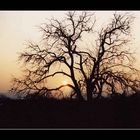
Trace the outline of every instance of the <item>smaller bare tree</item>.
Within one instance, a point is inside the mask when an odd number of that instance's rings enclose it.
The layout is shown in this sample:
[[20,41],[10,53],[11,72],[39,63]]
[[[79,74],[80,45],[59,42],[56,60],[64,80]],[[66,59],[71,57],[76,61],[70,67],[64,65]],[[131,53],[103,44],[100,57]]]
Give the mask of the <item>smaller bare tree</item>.
[[[112,95],[118,92],[125,93],[134,92],[136,93],[139,88],[140,84],[140,82],[137,76],[139,72],[133,65],[135,58],[133,57],[133,53],[129,47],[128,48],[129,39],[131,31],[131,22],[132,24],[134,18],[131,16],[126,14],[122,15],[118,14],[115,13],[113,18],[110,24],[107,25],[107,27],[102,28],[98,36],[99,36],[97,40],[96,41],[96,48],[94,53],[92,53],[88,52],[88,56],[86,59],[85,64],[90,71],[89,75],[85,79],[87,95],[87,100],[92,100],[94,94],[98,95],[97,96],[97,97],[101,97],[102,93],[105,92],[108,94],[112,93]],[[83,53],[87,54],[87,51]]]

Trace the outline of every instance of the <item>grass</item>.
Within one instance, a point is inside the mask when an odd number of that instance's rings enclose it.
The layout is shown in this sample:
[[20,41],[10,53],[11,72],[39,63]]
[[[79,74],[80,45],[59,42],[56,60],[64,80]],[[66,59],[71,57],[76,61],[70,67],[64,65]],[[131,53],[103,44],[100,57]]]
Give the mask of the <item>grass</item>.
[[90,103],[84,102],[79,102],[75,100],[72,101],[68,100],[60,100],[43,98],[35,99],[23,99],[25,100],[17,99],[19,100],[8,99],[0,100],[0,128],[140,128],[140,95],[132,97],[120,97],[111,99],[107,99],[103,98],[98,100],[94,100]]

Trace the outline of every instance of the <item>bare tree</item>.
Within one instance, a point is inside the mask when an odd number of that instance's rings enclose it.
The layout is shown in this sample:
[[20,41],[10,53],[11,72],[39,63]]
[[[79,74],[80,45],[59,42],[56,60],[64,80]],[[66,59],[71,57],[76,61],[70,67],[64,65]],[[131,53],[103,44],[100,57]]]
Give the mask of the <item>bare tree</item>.
[[[115,13],[113,18],[109,24],[99,32],[98,38],[94,49],[95,51],[84,50],[78,46],[78,42],[81,40],[83,33],[88,33],[92,32],[95,23],[95,19],[92,14],[86,12],[82,12],[79,16],[74,12],[68,12],[65,19],[62,22],[56,19],[52,19],[41,27],[41,31],[44,33],[43,38],[45,41],[45,45],[38,45],[30,43],[25,52],[21,53],[19,57],[19,61],[23,60],[24,64],[28,67],[25,72],[25,75],[23,80],[15,78],[13,81],[12,91],[20,93],[31,94],[33,93],[39,95],[48,96],[52,96],[52,91],[56,90],[62,92],[59,90],[65,86],[71,87],[72,91],[71,97],[75,96],[79,100],[84,100],[83,94],[85,91],[88,101],[92,101],[93,95],[101,96],[103,92],[114,93],[120,90],[124,91],[133,90],[133,91],[137,89],[139,85],[139,81],[128,76],[130,72],[138,72],[133,66],[133,60],[132,53],[128,50],[127,46],[128,40],[127,36],[131,35],[130,34],[131,24],[133,20],[133,17],[129,15],[121,15]],[[56,75],[63,75],[71,79],[72,83],[66,85],[62,85],[56,88],[50,89],[47,87],[47,83],[49,80],[49,78]],[[69,69],[69,73],[62,70],[50,74],[50,69],[52,66],[62,64]],[[77,78],[76,76],[78,72],[81,75]]]
[[91,70],[88,78],[85,78],[86,82],[87,96],[87,100],[92,100],[93,93],[94,94],[96,94],[99,98],[103,92],[111,93],[113,94],[118,92],[127,93],[128,93],[128,91],[132,92],[136,92],[140,84],[140,81],[135,77],[134,79],[134,75],[138,74],[138,70],[133,67],[133,65],[134,59],[133,54],[127,45],[129,41],[128,37],[130,34],[131,24],[133,20],[133,17],[127,14],[123,15],[117,14],[115,13],[113,18],[110,24],[107,25],[107,27],[102,28],[100,32],[99,33],[98,38],[96,41],[96,51],[94,57],[89,55],[88,59],[89,59],[90,63],[89,65]]
[[[38,94],[45,94],[49,91],[55,90],[59,90],[61,88],[65,86],[63,85],[54,89],[48,89],[46,83],[48,78],[59,74],[62,74],[68,77],[72,80],[72,84],[67,84],[67,86],[71,87],[79,100],[83,100],[83,97],[80,89],[79,82],[76,78],[75,67],[74,68],[75,62],[74,53],[73,53],[77,48],[76,44],[77,42],[81,37],[83,33],[84,32],[88,32],[92,31],[92,30],[94,23],[92,25],[91,21],[91,17],[92,15],[85,12],[84,12],[79,16],[75,19],[75,12],[69,12],[67,15],[66,19],[61,22],[55,19],[51,19],[49,24],[44,24],[46,25],[40,28],[44,33],[44,38],[47,42],[46,46],[45,47],[41,47],[38,45],[30,44],[27,49],[28,50],[24,52],[19,56],[19,60],[24,60],[24,64],[28,64],[29,69],[26,70],[27,75],[26,75],[24,80],[13,79],[15,80],[14,84],[16,84],[13,89],[15,91],[22,92],[26,92],[27,95],[33,91],[34,91]],[[52,67],[57,63],[64,63],[69,70],[69,73],[65,73],[64,71],[57,71],[52,74],[49,74],[49,70],[51,66]]]

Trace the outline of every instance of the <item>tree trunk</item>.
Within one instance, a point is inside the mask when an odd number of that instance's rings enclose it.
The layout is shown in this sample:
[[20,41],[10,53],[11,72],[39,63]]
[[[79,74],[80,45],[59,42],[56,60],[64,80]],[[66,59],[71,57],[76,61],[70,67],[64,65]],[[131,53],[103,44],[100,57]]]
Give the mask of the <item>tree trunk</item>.
[[84,99],[82,95],[80,90],[78,89],[76,89],[77,99],[80,101],[84,101]]
[[102,96],[102,88],[103,88],[102,84],[100,88],[99,86],[99,92],[96,98],[96,99],[100,99]]
[[87,85],[87,101],[90,102],[92,101],[92,90],[90,85]]

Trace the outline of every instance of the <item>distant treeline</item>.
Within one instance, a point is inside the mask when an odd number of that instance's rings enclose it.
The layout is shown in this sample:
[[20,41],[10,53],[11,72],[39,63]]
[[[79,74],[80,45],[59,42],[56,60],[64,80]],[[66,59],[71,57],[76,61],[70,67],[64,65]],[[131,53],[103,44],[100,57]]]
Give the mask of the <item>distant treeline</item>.
[[59,100],[51,98],[41,98],[43,97],[35,98],[17,99],[15,100],[7,98],[0,99],[0,128],[139,128],[140,126],[140,108],[139,110],[140,104],[140,95],[138,93],[134,96],[127,97],[123,96],[119,96],[111,98],[101,98],[97,100],[94,100],[91,102],[82,101],[80,102],[76,100],[71,100],[67,99]]

